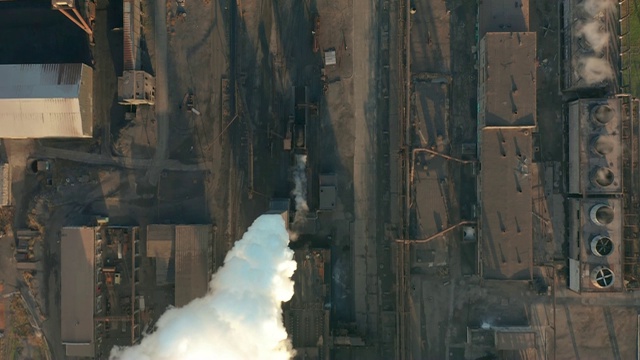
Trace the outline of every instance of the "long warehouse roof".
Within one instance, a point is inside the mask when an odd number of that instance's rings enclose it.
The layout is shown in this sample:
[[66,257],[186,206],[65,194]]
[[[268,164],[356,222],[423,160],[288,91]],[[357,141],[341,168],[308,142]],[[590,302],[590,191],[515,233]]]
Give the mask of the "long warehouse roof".
[[91,137],[93,130],[93,69],[84,64],[19,64],[15,65],[0,65],[0,124],[0,138],[44,138],[67,137]]
[[67,356],[93,356],[94,348],[94,304],[95,240],[95,229],[91,227],[64,227],[61,233],[61,339],[66,346]]

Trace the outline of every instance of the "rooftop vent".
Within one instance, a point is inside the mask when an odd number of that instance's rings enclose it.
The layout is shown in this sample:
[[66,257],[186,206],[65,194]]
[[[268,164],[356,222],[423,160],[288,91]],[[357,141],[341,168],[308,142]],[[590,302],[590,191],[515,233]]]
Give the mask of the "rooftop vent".
[[615,276],[613,272],[610,268],[602,266],[598,266],[592,270],[591,275],[591,280],[593,285],[599,288],[607,288],[614,284]]
[[613,251],[614,245],[611,239],[606,236],[598,235],[591,240],[590,247],[593,254],[600,257],[604,257],[610,255]]
[[591,146],[591,150],[597,155],[601,156],[605,156],[613,152],[615,144],[615,140],[610,136],[600,135],[595,137],[592,141]]
[[612,170],[608,168],[604,167],[600,167],[592,172],[591,179],[594,185],[602,187],[606,187],[611,185],[614,181],[614,174]]
[[598,225],[605,226],[609,224],[613,221],[614,217],[614,210],[609,205],[603,204],[598,204],[593,206],[590,211],[590,215],[591,221]]
[[594,123],[600,126],[603,126],[609,123],[614,118],[615,114],[614,110],[610,106],[606,105],[598,105],[593,109],[592,114],[592,119]]
[[584,52],[587,52],[591,50],[592,48],[591,44],[588,41],[588,40],[581,36],[579,37],[577,37],[576,41],[578,48]]

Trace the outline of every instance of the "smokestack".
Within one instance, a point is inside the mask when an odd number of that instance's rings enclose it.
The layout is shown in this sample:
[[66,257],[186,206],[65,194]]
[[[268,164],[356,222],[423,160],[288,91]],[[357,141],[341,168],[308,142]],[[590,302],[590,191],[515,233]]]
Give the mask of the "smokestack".
[[170,308],[159,318],[154,332],[144,337],[139,345],[126,348],[115,347],[110,354],[110,360],[193,360],[210,359],[241,360],[248,359],[287,360],[292,358],[294,354],[283,323],[281,305],[292,298],[294,289],[291,277],[296,269],[292,250],[288,248],[289,238],[283,217],[276,215],[261,215],[227,254],[223,267],[211,278],[208,294],[180,308]]

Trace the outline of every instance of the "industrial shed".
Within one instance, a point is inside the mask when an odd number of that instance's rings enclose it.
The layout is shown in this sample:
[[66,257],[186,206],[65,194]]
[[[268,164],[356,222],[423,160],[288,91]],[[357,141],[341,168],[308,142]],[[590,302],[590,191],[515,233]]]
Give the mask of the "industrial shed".
[[487,127],[482,130],[480,153],[481,167],[478,182],[478,197],[481,208],[479,228],[482,274],[485,279],[512,280],[525,280],[530,278],[533,252],[533,239],[532,188],[530,170],[532,155],[532,127]]
[[536,126],[536,79],[537,75],[536,56],[536,32],[499,32],[497,33],[488,33],[480,40],[478,55],[479,68],[478,85],[478,119],[479,129],[488,126]]
[[96,228],[90,227],[66,227],[62,229],[60,242],[61,250],[61,341],[66,346],[66,356],[93,357],[95,353],[94,298],[95,294],[95,275]]
[[175,244],[175,225],[165,225],[155,224],[147,226],[147,244],[146,251],[147,257],[155,259],[156,279],[156,285],[161,286],[174,283],[175,279],[175,268],[174,264]]
[[211,269],[212,251],[212,229],[211,225],[178,225],[176,228],[176,267],[175,306],[180,307],[185,305],[195,298],[204,296],[207,292],[212,273]]
[[174,305],[178,307],[184,306],[192,300],[205,295],[208,289],[208,285],[212,274],[212,225],[164,225],[155,224],[147,226],[147,257],[155,258],[156,274],[156,284],[161,286],[171,284],[175,285]]
[[93,69],[84,64],[19,64],[17,65],[0,65],[0,134],[0,138],[87,138],[92,136],[93,128]]

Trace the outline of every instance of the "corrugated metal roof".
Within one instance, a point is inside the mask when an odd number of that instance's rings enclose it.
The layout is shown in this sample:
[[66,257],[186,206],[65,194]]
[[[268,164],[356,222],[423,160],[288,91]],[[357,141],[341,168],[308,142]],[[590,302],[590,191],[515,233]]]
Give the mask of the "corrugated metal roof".
[[95,285],[94,281],[95,247],[95,229],[91,227],[64,227],[61,233],[61,339],[63,343],[90,344],[94,342],[94,294]]
[[11,64],[9,65],[0,65],[0,78],[3,79],[0,85],[0,99],[29,98],[77,98],[80,88],[83,72],[90,68],[83,64]]
[[0,65],[0,134],[0,138],[35,138],[58,137],[91,137],[93,120],[92,83],[92,69],[85,64],[41,64],[39,65]]
[[212,225],[176,225],[176,257],[175,306],[179,307],[185,305],[195,298],[204,296],[207,292],[211,274],[211,255]]
[[175,240],[175,226],[173,225],[152,224],[147,226],[147,257],[154,257],[155,250],[154,249],[158,246],[163,247],[168,240],[169,244]]
[[123,3],[123,26],[124,70],[134,70],[139,69],[140,37],[140,0],[125,0]]
[[155,258],[156,281],[156,285],[161,286],[174,283],[175,268],[173,259],[174,255],[175,225],[162,225],[154,224],[147,226],[147,257]]

